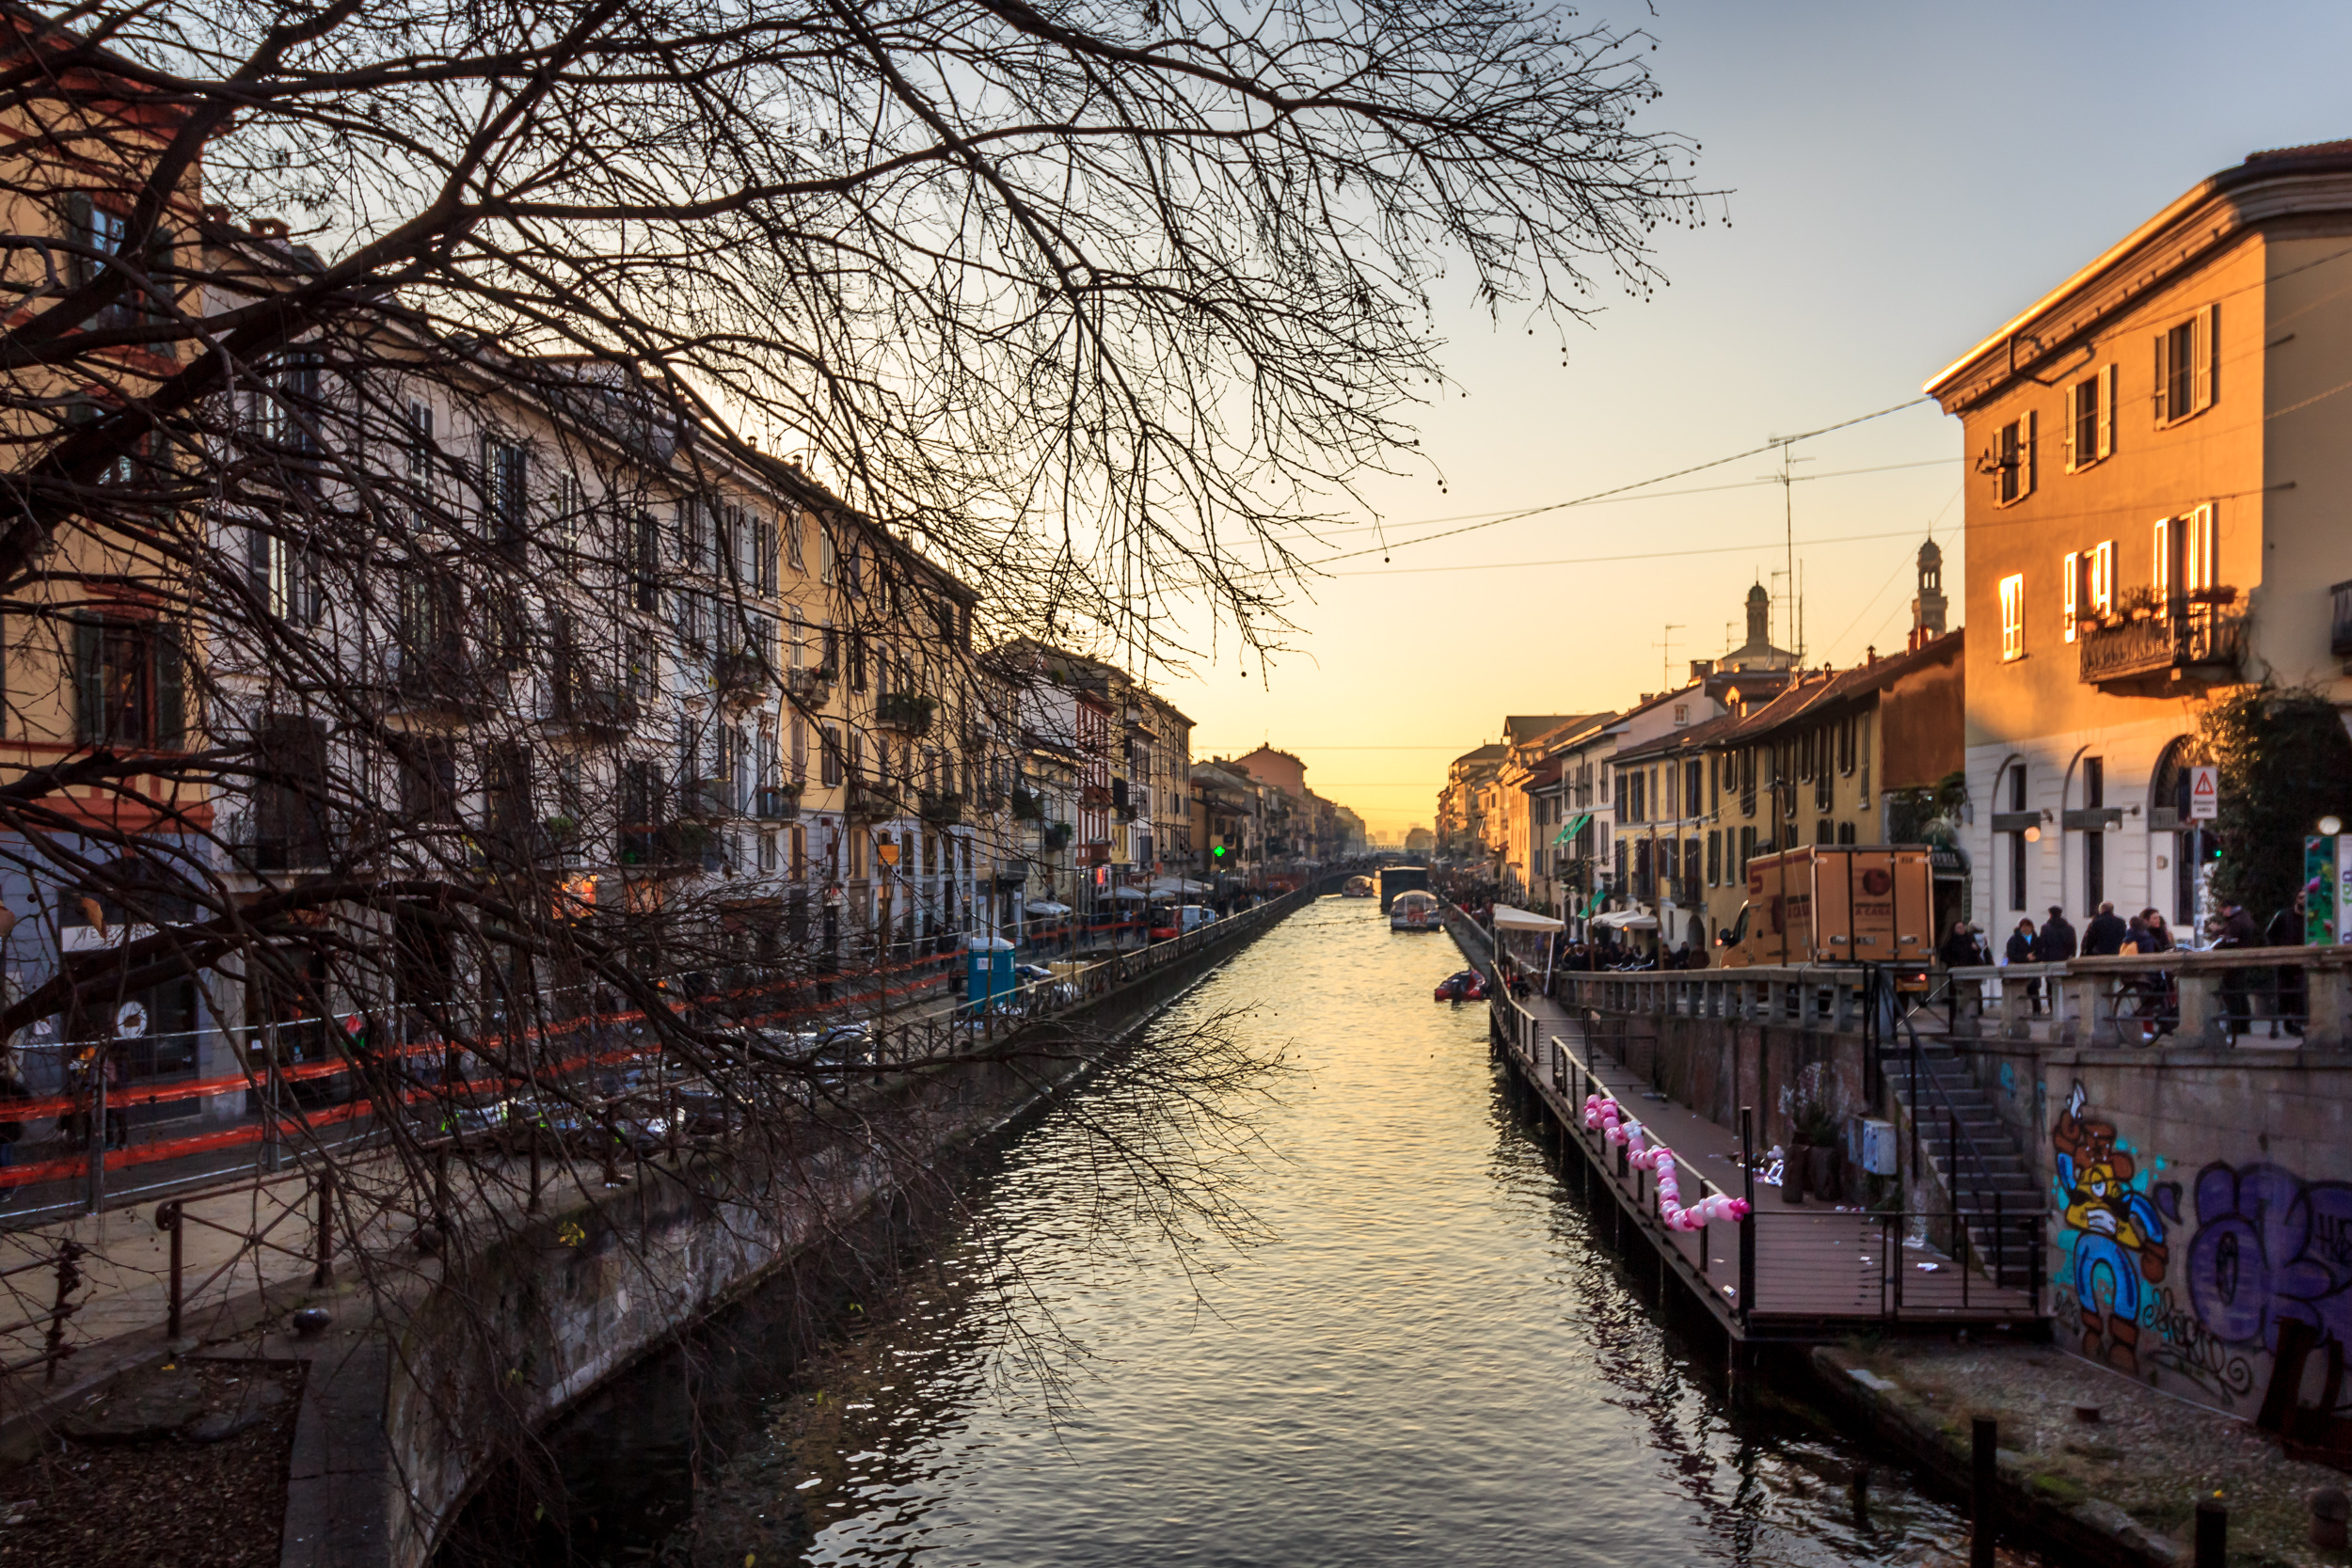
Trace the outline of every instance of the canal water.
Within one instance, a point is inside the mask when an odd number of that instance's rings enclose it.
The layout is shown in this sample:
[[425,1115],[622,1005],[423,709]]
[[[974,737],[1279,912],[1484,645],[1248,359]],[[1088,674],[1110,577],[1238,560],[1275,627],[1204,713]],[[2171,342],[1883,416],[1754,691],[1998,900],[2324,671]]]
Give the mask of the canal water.
[[1221,1173],[1255,1232],[1233,1238],[1194,1216],[1183,1243],[1130,1207],[1101,1211],[1103,1130],[1144,1115],[1152,1085],[1110,1073],[1024,1132],[977,1192],[977,1225],[944,1243],[888,1302],[854,1304],[834,1346],[773,1384],[722,1457],[632,1444],[622,1420],[572,1465],[576,1506],[607,1509],[593,1539],[573,1538],[586,1561],[1097,1568],[1132,1564],[1910,1564],[1963,1560],[1965,1522],[1881,1457],[1858,1510],[1851,1482],[1872,1456],[1771,1408],[1732,1408],[1711,1366],[1722,1347],[1679,1339],[1600,1239],[1511,1104],[1479,1008],[1433,1004],[1430,988],[1463,960],[1446,935],[1391,933],[1373,902],[1326,898],[1293,916],[1185,996],[1160,1025],[1178,1032],[1218,1017],[1290,1064],[1270,1099],[1250,1098],[1255,1147]]

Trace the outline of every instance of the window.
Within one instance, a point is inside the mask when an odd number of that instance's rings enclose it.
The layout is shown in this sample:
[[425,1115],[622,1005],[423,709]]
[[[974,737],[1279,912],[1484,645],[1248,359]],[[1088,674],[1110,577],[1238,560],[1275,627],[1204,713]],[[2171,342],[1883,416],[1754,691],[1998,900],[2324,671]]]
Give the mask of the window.
[[660,606],[660,567],[658,525],[651,513],[639,512],[634,521],[629,562],[631,606],[639,611],[657,612]]
[[558,534],[566,551],[577,551],[582,543],[587,531],[589,509],[584,487],[577,472],[566,471],[558,478],[556,499]]
[[435,412],[430,404],[420,399],[411,399],[406,403],[404,420],[404,440],[406,469],[409,476],[421,483],[431,480],[435,451]]
[[1708,832],[1707,839],[1706,858],[1706,879],[1708,886],[1722,886],[1723,873],[1722,858],[1723,833],[1719,829]]
[[253,592],[270,616],[299,625],[315,625],[323,612],[323,595],[315,567],[308,553],[277,533],[257,526],[247,530],[246,540],[248,573]]
[[806,517],[801,512],[788,508],[782,514],[781,519],[787,564],[795,571],[805,571],[803,533]]
[[795,784],[804,784],[807,774],[807,725],[803,717],[795,713],[790,721],[789,753],[791,771],[791,781]]
[[80,619],[72,622],[78,741],[85,745],[178,747],[184,743],[184,696],[179,640],[171,628],[152,620]]
[[650,702],[656,694],[658,669],[658,653],[654,635],[641,629],[632,628],[627,634],[625,645],[625,682],[628,694],[642,703]]
[[2060,578],[2064,600],[2062,631],[2065,641],[2074,642],[2083,623],[2101,620],[2113,612],[2115,596],[2115,543],[2109,540],[2082,552],[2070,552],[2062,557]]
[[2100,369],[2096,374],[2072,385],[2067,390],[2066,449],[2065,465],[2068,472],[2079,471],[2112,454],[2117,391],[2117,367],[2111,363]]
[[2218,305],[2215,303],[2157,335],[2154,341],[2153,410],[2156,423],[2161,426],[2187,419],[2212,405],[2217,395],[2217,348]]
[[[72,243],[102,255],[119,255],[123,251],[129,234],[126,215],[99,207],[86,193],[74,193],[68,197],[68,237]],[[93,315],[87,325],[93,329],[121,328],[137,325],[143,310],[136,284],[126,284],[123,293]],[[96,280],[106,268],[96,255],[79,254],[68,258],[68,272],[72,286],[78,288]],[[149,268],[151,278],[170,261],[170,245],[167,232],[159,226],[151,236]]]
[[511,546],[524,543],[529,531],[526,449],[519,443],[485,438],[483,472],[484,499],[489,535],[499,543]]
[[2004,662],[2023,657],[2025,651],[2024,604],[2024,576],[2020,574],[2004,578],[1999,584],[1999,598],[2001,616],[2001,657]]
[[1673,721],[1677,726],[1682,726],[1690,723],[1691,705],[1686,703],[1675,705]]
[[1997,429],[1990,460],[1984,467],[1993,480],[1995,504],[2008,505],[2025,499],[2034,491],[2037,413],[2029,411]]
[[839,726],[828,724],[823,727],[821,752],[821,782],[825,787],[840,786],[844,780],[844,759],[842,750],[842,736]]
[[410,824],[454,824],[456,820],[457,781],[455,753],[445,736],[410,735],[407,738],[411,745],[399,757],[399,791],[402,815]]
[[833,525],[829,522],[821,522],[818,526],[819,558],[819,582],[830,585],[834,582],[836,576],[836,547]]
[[2217,525],[2215,506],[2210,503],[2198,507],[2181,519],[2183,536],[2183,592],[2191,595],[2217,588],[2221,581],[2217,568]]

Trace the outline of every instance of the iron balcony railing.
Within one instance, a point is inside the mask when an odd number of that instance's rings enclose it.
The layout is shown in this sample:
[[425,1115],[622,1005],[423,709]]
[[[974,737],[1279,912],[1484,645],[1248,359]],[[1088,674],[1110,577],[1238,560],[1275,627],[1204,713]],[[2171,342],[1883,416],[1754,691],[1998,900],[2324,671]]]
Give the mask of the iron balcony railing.
[[2201,669],[2233,673],[2242,661],[2246,618],[2244,612],[2176,597],[2164,614],[2140,616],[2109,625],[2085,625],[2080,635],[2080,681],[2092,685],[2127,682]]

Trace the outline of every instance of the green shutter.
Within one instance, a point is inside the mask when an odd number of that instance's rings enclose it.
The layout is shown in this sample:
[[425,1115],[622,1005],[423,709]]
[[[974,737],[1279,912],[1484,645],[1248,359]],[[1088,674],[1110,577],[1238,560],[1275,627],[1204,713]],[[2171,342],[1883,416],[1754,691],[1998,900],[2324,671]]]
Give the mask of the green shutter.
[[[93,244],[94,214],[90,197],[85,192],[72,192],[66,198],[66,239],[72,244],[87,245]],[[88,282],[96,271],[96,262],[90,258],[76,254],[68,259],[68,280],[71,286],[79,287]]]
[[94,621],[77,620],[72,623],[77,739],[83,745],[95,745],[103,738],[103,677],[101,663],[103,627]]
[[155,623],[153,641],[155,721],[154,745],[162,749],[181,749],[185,743],[187,725],[183,664],[178,626],[167,620]]

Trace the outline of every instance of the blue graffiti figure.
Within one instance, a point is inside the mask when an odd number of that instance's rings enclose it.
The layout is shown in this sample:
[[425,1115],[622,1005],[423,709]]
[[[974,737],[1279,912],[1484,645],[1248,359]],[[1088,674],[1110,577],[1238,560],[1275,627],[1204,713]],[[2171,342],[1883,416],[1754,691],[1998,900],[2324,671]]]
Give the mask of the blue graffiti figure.
[[2082,1354],[2136,1374],[2137,1368],[2138,1323],[2143,1284],[2162,1281],[2169,1256],[2164,1221],[2147,1194],[2131,1188],[2137,1170],[2131,1154],[2116,1149],[2113,1125],[2081,1117],[2087,1092],[2077,1081],[2053,1132],[2058,1182],[2065,1204],[2064,1218],[2073,1234],[2073,1283],[2084,1327]]

